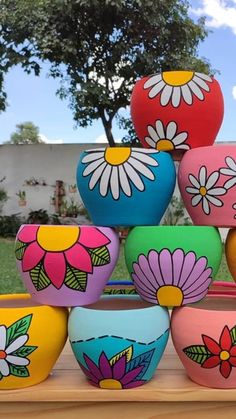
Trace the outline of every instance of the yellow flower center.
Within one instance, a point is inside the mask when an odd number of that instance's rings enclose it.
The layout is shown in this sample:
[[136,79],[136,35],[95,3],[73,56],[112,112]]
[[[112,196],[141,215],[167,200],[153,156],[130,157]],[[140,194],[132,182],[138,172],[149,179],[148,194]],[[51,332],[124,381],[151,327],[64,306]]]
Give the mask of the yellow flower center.
[[174,145],[171,140],[165,139],[161,139],[163,140],[159,140],[156,145],[156,149],[160,151],[169,151],[174,149]]
[[99,387],[105,389],[122,389],[122,383],[121,385],[120,381],[113,379],[104,379],[99,382]]
[[118,147],[112,148],[114,147],[110,147],[106,149],[105,154],[105,161],[111,165],[117,166],[121,164],[122,164],[128,160],[131,154],[131,149],[127,147]]
[[207,190],[206,187],[202,186],[201,186],[199,190],[200,195],[205,196],[207,194]]
[[180,306],[182,303],[183,299],[183,295],[182,290],[178,287],[170,285],[166,285],[161,287],[160,287],[157,292],[157,299],[158,303],[162,306]]
[[0,350],[0,359],[5,359],[7,356],[6,352],[2,350]]
[[219,354],[221,360],[224,361],[228,360],[230,357],[230,355],[228,351],[224,350],[220,352],[220,356]]
[[54,252],[63,251],[73,246],[78,240],[80,229],[78,226],[68,226],[65,228],[62,226],[40,226],[37,235],[37,241],[42,248],[46,251],[50,251]]
[[171,72],[163,72],[162,75],[163,80],[168,84],[172,86],[181,86],[186,84],[192,80],[194,73],[191,71],[173,71]]

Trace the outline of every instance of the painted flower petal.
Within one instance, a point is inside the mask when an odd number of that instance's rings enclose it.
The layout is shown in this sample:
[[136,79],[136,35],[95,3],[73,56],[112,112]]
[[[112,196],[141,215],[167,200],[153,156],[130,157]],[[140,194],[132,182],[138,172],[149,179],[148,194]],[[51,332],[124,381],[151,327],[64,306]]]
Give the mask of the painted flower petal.
[[158,95],[161,91],[165,85],[165,83],[163,80],[161,81],[152,87],[148,94],[149,98],[151,99]]
[[23,272],[25,272],[29,271],[39,264],[38,263],[44,258],[45,252],[39,245],[36,241],[35,241],[28,246],[25,251],[24,254],[22,262],[22,268]]
[[155,143],[159,141],[160,138],[157,132],[152,125],[148,125],[148,127],[147,127],[149,135],[152,140],[154,140]]
[[219,365],[221,361],[220,360],[219,356],[213,355],[215,356],[212,356],[206,360],[204,362],[202,365],[203,368],[213,368]]
[[207,290],[212,280],[211,276],[212,272],[212,268],[207,268],[204,272],[200,274],[194,269],[189,277],[187,282],[186,283],[182,288],[183,291],[185,295],[189,295],[191,293],[195,293],[196,291],[201,292],[205,290],[203,289]]
[[163,285],[165,285],[164,278],[163,280],[162,274],[160,269],[159,258],[159,254],[155,250],[151,250],[148,255],[148,259],[150,266],[151,269],[154,275],[156,280],[156,284],[158,288]]
[[220,174],[220,173],[216,171],[212,173],[211,174],[207,180],[206,185],[205,185],[207,190],[212,188],[217,182],[219,178]]
[[236,345],[232,346],[232,348],[230,350],[230,355],[236,357]]
[[143,298],[147,297],[146,298],[146,299],[154,301],[156,304],[157,299],[156,297],[156,293],[157,289],[154,289],[150,290],[146,285],[137,275],[133,273],[132,276],[132,278],[134,282],[135,287],[140,295],[141,297],[143,294]]
[[12,364],[20,366],[26,366],[31,362],[26,358],[20,357],[12,355],[8,355],[6,359],[6,361]]
[[156,142],[152,139],[149,137],[145,137],[145,140],[147,144],[151,147],[155,149],[156,147]]
[[179,133],[174,139],[173,137],[173,144],[176,146],[181,144],[186,140],[188,136],[187,132],[183,132]]
[[192,105],[193,102],[192,95],[191,91],[187,84],[186,84],[182,86],[181,85],[181,90],[184,101],[189,105]]
[[99,358],[99,367],[102,374],[104,378],[111,378],[113,377],[112,372],[112,368],[104,352],[102,352]]
[[93,383],[98,384],[99,380],[99,379],[92,374],[92,372],[91,372],[87,369],[79,362],[78,362],[81,369],[85,375],[89,380],[93,381]]
[[229,359],[230,364],[235,367],[236,367],[236,356],[231,356]]
[[63,284],[65,278],[66,272],[66,263],[64,253],[54,252],[55,253],[49,252],[47,252],[44,259],[44,265],[45,271],[52,283],[57,289],[60,289]]
[[130,157],[129,161],[129,165],[130,163],[136,171],[137,170],[140,173],[147,178],[154,181],[155,177],[153,173],[146,165],[132,157]]
[[[217,187],[219,188],[213,188],[209,190],[208,189],[207,195],[209,198],[209,195],[216,195],[216,196],[220,195],[224,195],[226,193],[226,189],[221,187]],[[235,178],[235,182],[236,184],[236,180]]]
[[127,175],[122,165],[120,165],[118,169],[119,173],[120,182],[120,186],[123,191],[125,195],[130,197],[132,193],[131,190],[131,189]]
[[[170,121],[167,126],[166,131],[166,135],[167,139],[172,140],[174,137],[177,131],[177,126],[176,122],[172,121]],[[174,140],[173,142],[175,143]]]
[[[181,99],[181,90],[180,86],[175,86],[173,90],[172,99],[172,104],[174,108],[175,106],[175,108],[179,106]],[[168,136],[167,137],[168,139]]]
[[182,270],[182,267],[184,259],[184,253],[182,249],[176,249],[173,254],[172,256],[173,264],[173,281],[174,279],[173,285],[174,285],[178,286],[179,282],[180,275]]
[[206,295],[208,290],[206,288],[204,291],[199,293],[198,290],[197,290],[192,293],[191,293],[187,296],[184,295],[183,303],[182,303],[183,305],[188,304],[194,303],[203,299]]
[[110,178],[110,187],[111,193],[114,199],[117,200],[119,199],[120,193],[120,187],[119,180],[118,167],[113,165]]
[[124,386],[125,385],[129,383],[135,379],[140,373],[143,370],[144,366],[140,366],[140,367],[135,368],[129,372],[125,374],[121,380],[121,382]]
[[211,82],[213,81],[211,77],[203,73],[197,72],[195,72],[195,75],[199,77],[201,79],[206,81]]
[[219,343],[221,347],[222,351],[223,350],[229,351],[231,347],[233,342],[232,341],[231,335],[229,330],[228,326],[225,326],[220,337]]
[[207,195],[206,198],[209,202],[215,206],[219,207],[223,206],[223,202],[219,199],[209,195]]
[[203,100],[204,98],[203,92],[202,91],[196,83],[192,80],[191,81],[187,83],[189,87],[193,93],[199,100]]
[[109,165],[107,165],[107,166],[104,170],[101,176],[100,183],[100,193],[102,196],[106,196],[108,192],[110,180],[111,170],[112,172],[112,167]]
[[29,243],[36,240],[37,234],[37,233],[39,226],[34,226],[26,225],[28,226],[23,226],[18,235],[17,238],[19,240],[22,242],[27,243]]
[[191,174],[189,174],[189,181],[190,181],[192,185],[196,187],[199,193],[200,184],[197,178],[195,177]]
[[[140,161],[141,163],[152,166],[158,166],[158,162],[151,156],[146,155],[146,151],[145,150],[145,154],[141,148],[142,151],[135,151],[133,148],[131,155],[131,157],[135,158],[135,159]],[[155,152],[155,151],[150,150],[150,152],[156,153]],[[129,158],[128,163],[130,160]]]
[[161,73],[159,73],[154,75],[149,78],[148,79],[144,84],[144,89],[150,88],[152,86],[158,83],[162,80],[162,76]]
[[147,382],[145,381],[147,380],[136,380],[138,381],[134,381],[123,386],[123,388],[128,389],[137,387],[142,385]]
[[203,195],[202,204],[202,208],[206,215],[209,215],[211,211],[210,208],[207,198],[204,196]]
[[150,266],[148,260],[145,255],[140,255],[138,261],[139,264],[142,271],[147,279],[151,281],[151,283],[155,283],[156,282],[154,274],[150,268]]
[[85,177],[92,173],[93,172],[104,162],[104,158],[100,158],[100,159],[94,161],[87,165],[83,172],[83,176]]
[[228,176],[234,176],[235,174],[235,173],[232,169],[222,168],[220,170],[221,175],[222,174]]
[[158,134],[160,140],[161,139],[165,139],[165,135],[164,128],[163,124],[161,120],[157,120],[155,125],[157,134]]
[[173,89],[174,89],[173,86],[167,85],[165,85],[161,94],[161,98],[160,102],[162,106],[166,106],[169,102],[170,101]]
[[4,359],[0,359],[0,373],[5,377],[9,375],[9,368],[8,364]]
[[230,365],[229,361],[222,361],[221,365],[220,366],[220,372],[224,378],[228,378],[231,372],[232,368],[231,363]]
[[[186,187],[186,192],[190,193],[191,194],[198,194],[199,196],[199,189],[191,187]],[[201,195],[200,196],[201,198]]]
[[66,259],[71,266],[75,268],[84,272],[92,273],[93,272],[93,268],[90,254],[88,252],[81,244],[77,243],[74,246],[69,249],[65,251],[65,255]]
[[172,259],[170,251],[167,249],[162,249],[159,255],[159,261],[162,275],[165,285],[173,285],[173,280],[172,263]]
[[207,171],[205,166],[202,166],[199,171],[199,178],[200,186],[204,186],[206,185]]
[[156,287],[155,289],[154,284],[149,283],[148,279],[146,278],[145,274],[142,270],[139,264],[135,263],[133,265],[133,269],[135,273],[138,278],[140,283],[143,284],[143,285],[145,289],[147,288],[150,292],[155,294],[156,290]]
[[15,351],[25,344],[28,341],[29,337],[27,334],[24,334],[15,339],[6,349],[6,353],[9,354]]
[[134,185],[139,191],[143,191],[145,188],[143,182],[141,178],[134,169],[127,161],[124,165],[125,170],[128,177]]
[[[188,289],[191,285],[195,283],[203,273],[206,268],[207,264],[207,260],[205,257],[201,257],[197,260],[196,261],[196,256],[194,255],[196,263],[194,265],[190,275],[189,274],[188,280],[183,283],[182,286],[182,288],[184,284],[186,286],[182,289]],[[209,272],[208,270],[208,273],[211,273],[211,268]]]
[[202,335],[202,338],[204,343],[207,347],[208,350],[214,355],[219,355],[221,351],[221,347],[220,346],[215,340],[210,337],[206,335]]
[[89,184],[89,189],[92,190],[94,189],[97,183],[101,177],[103,172],[103,171],[107,165],[107,162],[104,161],[97,169],[95,169],[90,179]]
[[95,377],[99,380],[103,379],[104,378],[101,373],[101,372],[95,363],[85,354],[84,355],[84,359],[89,370],[94,376]]
[[113,369],[113,378],[119,380],[122,378],[125,373],[126,365],[126,355],[124,355],[114,364]]
[[6,327],[3,325],[1,325],[0,328],[0,350],[3,350],[4,352],[6,345]]
[[82,227],[84,226],[80,227],[79,242],[80,243],[84,246],[88,248],[95,248],[107,245],[110,243],[110,239],[96,227]]
[[190,275],[194,268],[196,261],[196,257],[194,252],[188,252],[185,257],[184,260],[181,274],[180,279],[178,285],[181,289],[182,287],[188,279]]
[[229,189],[235,185],[236,183],[236,175],[235,177],[230,179],[227,181],[226,182],[224,185],[225,190],[226,189]]
[[82,159],[82,163],[89,163],[94,161],[98,161],[97,160],[103,157],[104,159],[104,151],[100,151],[96,152],[88,152],[88,154],[86,154],[86,156]]
[[236,172],[236,163],[233,159],[232,157],[228,156],[228,158],[227,156],[225,160],[226,162],[226,163],[228,166],[229,167],[234,171]]

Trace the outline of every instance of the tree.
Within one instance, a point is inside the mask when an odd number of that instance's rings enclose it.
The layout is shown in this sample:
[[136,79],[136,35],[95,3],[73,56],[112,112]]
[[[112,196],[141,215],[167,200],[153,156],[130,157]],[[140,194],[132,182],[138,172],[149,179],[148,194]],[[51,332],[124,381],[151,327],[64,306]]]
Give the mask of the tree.
[[39,134],[39,128],[36,126],[31,122],[25,122],[23,123],[17,124],[16,127],[17,128],[16,132],[12,133],[9,141],[5,142],[7,144],[33,144],[44,143]]
[[131,90],[137,78],[156,72],[178,69],[192,69],[208,73],[210,64],[204,59],[197,58],[197,46],[206,36],[205,21],[201,18],[196,24],[188,15],[188,0],[39,0],[0,0],[0,16],[1,34],[0,45],[9,51],[8,60],[14,64],[18,61],[26,71],[34,71],[39,74],[42,61],[50,62],[50,76],[61,78],[61,86],[57,93],[62,98],[69,97],[71,109],[79,126],[86,127],[98,118],[102,121],[109,144],[113,146],[112,124],[120,109],[129,106]]

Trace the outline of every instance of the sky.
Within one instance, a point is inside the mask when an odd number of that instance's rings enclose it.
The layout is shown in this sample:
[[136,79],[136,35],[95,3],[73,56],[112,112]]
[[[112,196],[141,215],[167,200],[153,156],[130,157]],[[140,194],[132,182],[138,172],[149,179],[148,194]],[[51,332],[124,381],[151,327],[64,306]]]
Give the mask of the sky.
[[[5,87],[8,97],[8,106],[6,111],[0,114],[0,143],[9,140],[11,133],[15,131],[16,124],[31,120],[38,127],[43,140],[48,143],[67,143],[106,142],[102,124],[98,121],[88,128],[75,127],[72,112],[69,108],[68,101],[60,99],[54,94],[59,87],[59,81],[48,77],[46,64],[40,77],[24,73],[20,67],[15,67],[5,76]],[[236,0],[191,0],[190,16],[195,19],[201,16],[206,16],[207,22],[207,27],[211,32],[205,40],[199,47],[199,56],[208,58],[213,68],[220,72],[215,76],[221,86],[224,97],[225,107],[225,114],[222,126],[217,137],[217,141],[236,141]],[[122,138],[123,132],[114,126],[113,134],[117,142]]]

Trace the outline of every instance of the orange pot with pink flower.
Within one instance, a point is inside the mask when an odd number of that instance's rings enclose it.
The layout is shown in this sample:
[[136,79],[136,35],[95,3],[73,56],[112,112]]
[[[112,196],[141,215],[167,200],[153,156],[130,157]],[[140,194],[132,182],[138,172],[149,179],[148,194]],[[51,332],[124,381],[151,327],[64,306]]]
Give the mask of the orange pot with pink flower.
[[44,304],[59,306],[70,306],[90,304],[98,300],[115,266],[119,252],[119,240],[118,236],[112,229],[104,227],[60,225],[22,225],[17,235],[15,247],[15,253],[18,267],[20,271],[26,287],[29,293],[33,296],[34,300]]

